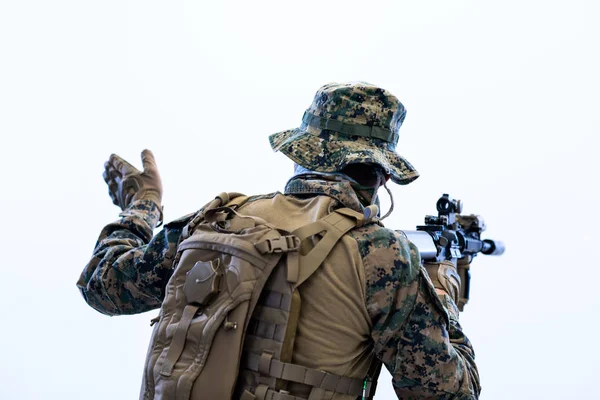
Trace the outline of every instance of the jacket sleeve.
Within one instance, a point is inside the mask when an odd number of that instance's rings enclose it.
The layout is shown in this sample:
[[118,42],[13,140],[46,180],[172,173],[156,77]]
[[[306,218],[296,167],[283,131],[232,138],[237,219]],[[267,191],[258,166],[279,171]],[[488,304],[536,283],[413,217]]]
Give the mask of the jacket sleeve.
[[106,226],[102,231],[96,245],[91,259],[82,272],[77,285],[86,302],[99,312],[109,315],[136,314],[160,307],[163,298],[166,284],[172,273],[172,265],[178,243],[185,220],[178,220],[182,223],[169,223],[153,238],[153,231],[160,218],[160,211],[154,201],[142,200],[134,203],[120,214],[120,219]]
[[443,305],[425,271],[421,266],[417,248],[396,232],[380,227],[365,231],[357,238],[366,273],[367,306],[373,326],[372,333],[376,355],[384,364],[393,377],[393,383],[398,399],[477,399],[480,392],[479,378],[472,346],[458,322],[456,307],[449,297],[443,300],[450,310]]

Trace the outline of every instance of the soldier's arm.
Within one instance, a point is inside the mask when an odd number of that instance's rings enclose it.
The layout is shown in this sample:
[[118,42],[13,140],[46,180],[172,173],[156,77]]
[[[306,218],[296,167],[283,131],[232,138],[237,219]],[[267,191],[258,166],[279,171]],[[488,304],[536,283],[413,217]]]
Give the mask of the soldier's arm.
[[164,295],[164,289],[168,280],[172,273],[172,263],[185,219],[167,225],[153,238],[153,232],[160,218],[160,211],[154,202],[149,200],[141,200],[135,202],[120,214],[120,219],[104,227],[97,242],[91,259],[82,272],[77,284],[86,302],[92,307],[102,313],[109,315],[134,314],[143,312],[160,307]]
[[[477,399],[480,393],[479,376],[474,360],[474,352],[470,342],[463,332],[456,318],[446,310],[422,267],[417,249],[404,238],[391,230],[370,228],[359,241],[367,278],[367,306],[373,324],[372,333],[376,354],[393,376],[393,384],[398,397],[404,399]],[[453,301],[448,297],[445,301]]]

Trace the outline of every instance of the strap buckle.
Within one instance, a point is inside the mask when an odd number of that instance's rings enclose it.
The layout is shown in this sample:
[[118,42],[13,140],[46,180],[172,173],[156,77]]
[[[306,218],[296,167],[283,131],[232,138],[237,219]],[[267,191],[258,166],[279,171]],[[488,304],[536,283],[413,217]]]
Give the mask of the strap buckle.
[[269,253],[279,253],[298,250],[300,246],[300,241],[298,237],[291,235],[287,236],[282,236],[278,238],[271,239],[267,239],[268,247],[269,250],[266,251]]
[[261,243],[261,249],[263,253],[280,253],[299,250],[300,244],[300,239],[296,236],[291,235],[287,236],[282,236],[277,238],[267,239]]

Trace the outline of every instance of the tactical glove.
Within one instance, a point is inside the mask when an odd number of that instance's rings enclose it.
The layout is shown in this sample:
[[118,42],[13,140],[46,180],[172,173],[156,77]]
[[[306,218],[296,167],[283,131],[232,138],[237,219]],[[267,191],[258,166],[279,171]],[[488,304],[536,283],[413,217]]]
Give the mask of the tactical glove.
[[462,258],[458,259],[457,264],[458,274],[460,278],[461,285],[457,304],[459,311],[463,311],[464,307],[467,303],[469,299],[470,273],[470,264],[474,256],[467,256]]
[[461,281],[455,264],[448,260],[430,263],[424,263],[424,266],[438,294],[447,294],[457,305],[461,289]]
[[124,210],[132,203],[137,200],[146,199],[154,201],[160,209],[162,196],[162,184],[159,172],[153,155],[150,150],[144,150],[141,155],[143,171],[140,171],[132,165],[117,155],[112,154],[109,159],[104,165],[105,169],[103,176],[109,188],[109,194],[114,204]]
[[467,304],[469,296],[469,284],[470,278],[469,273],[470,263],[472,260],[472,256],[466,256],[457,260],[457,265],[448,260],[440,262],[424,263],[424,266],[437,292],[442,297],[447,294],[453,300],[454,304],[453,308],[457,307],[457,311],[463,311],[465,303]]

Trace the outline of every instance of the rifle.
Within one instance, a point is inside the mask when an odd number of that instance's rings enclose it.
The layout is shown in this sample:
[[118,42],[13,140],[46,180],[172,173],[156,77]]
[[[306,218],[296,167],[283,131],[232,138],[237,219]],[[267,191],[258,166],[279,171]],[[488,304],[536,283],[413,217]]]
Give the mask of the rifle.
[[470,289],[470,264],[474,257],[481,253],[488,255],[498,256],[504,253],[505,247],[502,242],[489,239],[481,239],[481,234],[486,228],[485,221],[478,215],[461,215],[463,204],[460,200],[454,199],[447,194],[443,194],[438,200],[436,205],[438,216],[426,215],[425,220],[425,225],[416,226],[416,231],[396,230],[402,234],[419,249],[422,262],[439,262],[445,260],[450,260],[457,265],[458,273],[461,279],[461,292],[458,303],[459,310],[463,312],[464,306],[468,301]]

